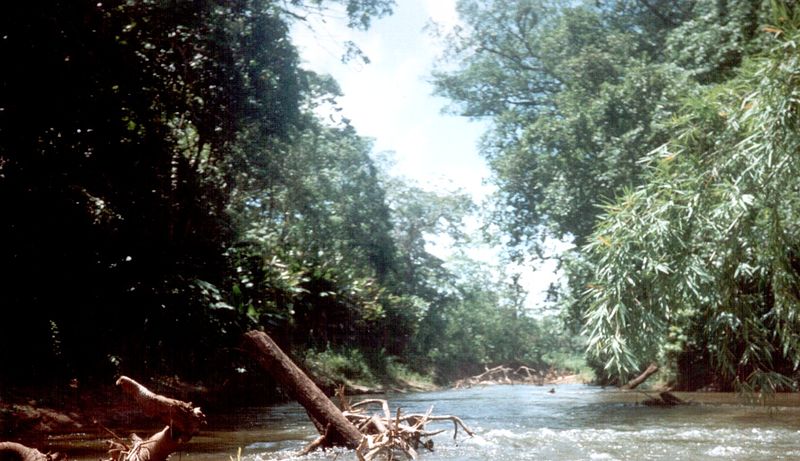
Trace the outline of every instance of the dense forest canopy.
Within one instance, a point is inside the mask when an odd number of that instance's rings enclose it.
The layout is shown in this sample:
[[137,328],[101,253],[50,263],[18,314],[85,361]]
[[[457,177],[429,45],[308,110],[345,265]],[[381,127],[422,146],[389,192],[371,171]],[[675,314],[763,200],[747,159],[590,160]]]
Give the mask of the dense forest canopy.
[[[319,359],[336,372],[378,376],[398,367],[447,380],[502,360],[542,362],[544,336],[557,337],[529,317],[506,322],[510,305],[487,281],[493,276],[473,261],[462,262],[471,275],[459,276],[425,248],[432,235],[445,232],[461,240],[461,222],[475,207],[461,192],[432,192],[388,175],[372,157],[372,144],[343,119],[333,123],[318,116],[320,106],[336,107],[340,91],[335,81],[302,68],[290,34],[291,24],[310,16],[343,11],[351,28],[365,29],[394,8],[392,0],[291,1],[251,0],[29,2],[6,7],[0,21],[0,51],[9,65],[0,77],[0,179],[3,288],[0,292],[0,390],[12,385],[58,382],[110,382],[109,376],[124,373],[140,376],[167,375],[215,383],[228,382],[249,366],[237,347],[244,329],[264,328],[286,348],[313,365]],[[503,347],[495,341],[506,336],[511,327],[527,340]],[[342,43],[344,57],[358,52],[353,43]]]
[[[0,21],[0,51],[9,64],[0,77],[0,179],[3,288],[0,292],[0,385],[101,380],[116,374],[177,374],[186,379],[225,382],[251,368],[237,349],[243,330],[262,328],[317,371],[378,381],[391,374],[417,372],[445,382],[502,362],[543,366],[558,353],[575,351],[581,329],[588,339],[588,357],[599,380],[620,382],[655,361],[668,370],[667,379],[683,388],[794,389],[798,384],[800,271],[797,252],[797,49],[800,9],[792,0],[616,0],[579,2],[562,0],[458,1],[460,24],[442,35],[448,50],[432,77],[438,94],[449,99],[451,112],[491,122],[479,146],[492,171],[496,188],[484,228],[499,229],[490,239],[507,243],[508,260],[491,267],[467,258],[465,224],[477,207],[462,191],[431,191],[390,175],[374,155],[372,145],[343,118],[321,117],[323,110],[337,110],[341,92],[334,79],[303,69],[290,33],[291,25],[310,16],[342,12],[351,28],[365,29],[396,6],[392,0],[172,0],[36,2],[7,7]],[[548,238],[574,242],[574,248],[559,256],[566,281],[552,290],[563,312],[559,318],[530,316],[515,264],[541,256]],[[431,236],[446,234],[455,244],[454,256],[447,262],[429,252]],[[341,43],[343,59],[360,55],[356,43]]]
[[544,239],[554,237],[575,242],[576,249],[561,256],[568,277],[558,296],[567,322],[589,335],[588,352],[599,378],[622,381],[654,361],[668,367],[669,379],[682,388],[733,387],[767,390],[796,388],[798,381],[798,278],[795,198],[796,192],[796,77],[798,8],[794,1],[653,1],[633,0],[581,2],[530,0],[507,2],[461,0],[458,7],[464,24],[450,32],[449,62],[434,75],[439,94],[451,98],[453,112],[491,120],[492,129],[483,136],[482,151],[494,172],[496,220],[511,237],[510,246],[520,256],[539,254]]

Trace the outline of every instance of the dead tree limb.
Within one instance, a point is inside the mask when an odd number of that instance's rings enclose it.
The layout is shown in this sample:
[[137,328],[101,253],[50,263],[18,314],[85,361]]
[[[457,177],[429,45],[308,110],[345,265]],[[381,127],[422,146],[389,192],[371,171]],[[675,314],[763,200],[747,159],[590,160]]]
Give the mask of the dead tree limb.
[[514,374],[521,375],[520,371],[524,371],[526,374],[525,378],[529,379],[533,379],[537,376],[535,375],[539,372],[537,370],[523,365],[514,370]]
[[665,402],[672,405],[683,405],[687,403],[683,400],[677,397],[673,394],[667,391],[659,393],[660,398]]
[[311,418],[317,421],[319,425],[326,428],[324,445],[345,446],[351,448],[358,447],[362,439],[362,434],[342,413],[331,401],[289,358],[267,334],[257,331],[251,331],[245,334],[245,347],[262,367],[269,372],[287,393],[305,408]]
[[189,403],[156,394],[137,382],[124,376],[118,379],[116,384],[138,404],[145,414],[159,419],[168,425],[161,431],[144,440],[134,435],[130,447],[120,443],[113,443],[110,452],[118,461],[164,461],[184,443],[199,432],[199,428],[205,423],[205,416],[199,407],[194,407]]
[[512,370],[507,367],[500,365],[488,370],[488,367],[485,367],[485,372],[480,374],[473,377],[474,380],[479,382],[484,380],[485,378],[498,375],[499,373],[503,374],[505,380],[508,380],[507,373]]
[[205,416],[199,407],[195,407],[189,402],[185,402],[156,394],[137,382],[130,378],[123,376],[116,381],[116,385],[121,387],[124,392],[133,398],[146,415],[159,419],[162,422],[171,426],[173,432],[178,432],[182,435],[190,438],[198,433],[200,428],[205,422]]
[[640,391],[649,398],[640,403],[647,406],[666,407],[671,407],[681,405],[687,405],[687,402],[677,397],[671,393],[667,391],[661,392],[658,398],[655,398],[644,392]]
[[165,460],[174,452],[175,452],[183,442],[178,438],[173,437],[170,426],[166,426],[164,429],[145,440],[143,440],[138,437],[134,436],[132,446],[129,448],[115,450],[124,461],[160,461]]
[[0,442],[0,460],[7,461],[51,461],[59,456],[41,453],[37,450],[15,442]]
[[659,369],[658,365],[654,363],[651,363],[644,372],[635,378],[631,380],[626,384],[622,386],[622,389],[626,389],[629,390],[634,389],[644,382],[646,380],[653,374],[657,372]]

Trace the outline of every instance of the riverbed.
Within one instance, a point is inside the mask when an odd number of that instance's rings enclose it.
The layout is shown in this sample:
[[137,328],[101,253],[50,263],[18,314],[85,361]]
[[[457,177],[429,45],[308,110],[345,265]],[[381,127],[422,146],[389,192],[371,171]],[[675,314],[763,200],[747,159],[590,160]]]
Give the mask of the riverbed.
[[[458,415],[477,435],[470,438],[460,430],[454,441],[451,422],[438,425],[447,432],[434,438],[434,452],[421,452],[420,459],[434,461],[599,460],[771,460],[800,458],[800,408],[796,394],[779,396],[768,405],[752,404],[733,394],[678,394],[685,399],[707,402],[672,408],[649,407],[636,404],[647,397],[637,392],[623,392],[576,384],[553,386],[499,386],[386,396],[393,410],[399,405],[405,413],[426,412],[431,406],[435,415]],[[236,459],[240,447],[242,461],[270,461],[296,459],[291,455],[317,436],[302,407],[294,404],[242,409],[230,414],[209,414],[209,429],[191,440],[183,452],[175,454],[172,459],[206,461]],[[43,449],[66,451],[76,461],[98,460],[102,455],[103,446],[97,436],[50,438]],[[307,455],[308,460],[353,461],[357,458],[346,450]]]

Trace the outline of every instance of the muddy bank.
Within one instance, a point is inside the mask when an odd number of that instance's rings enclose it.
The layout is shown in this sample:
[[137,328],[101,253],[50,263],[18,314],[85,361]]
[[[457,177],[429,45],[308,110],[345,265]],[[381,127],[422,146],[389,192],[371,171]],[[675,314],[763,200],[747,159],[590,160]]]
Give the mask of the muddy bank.
[[[0,440],[17,440],[36,439],[45,434],[54,436],[79,433],[88,435],[107,436],[108,430],[124,432],[153,429],[153,423],[127,398],[111,385],[100,385],[82,386],[74,383],[42,387],[20,387],[12,389],[4,389],[0,397]],[[210,413],[227,413],[236,408],[287,402],[287,396],[267,382],[261,385],[227,382],[213,387],[195,383],[188,383],[174,377],[161,377],[143,381],[156,392],[194,403]],[[382,386],[367,386],[356,383],[344,383],[347,395],[425,392],[438,390],[433,384],[403,380]],[[332,382],[323,389],[332,396],[336,387]],[[253,381],[261,379],[252,376]]]

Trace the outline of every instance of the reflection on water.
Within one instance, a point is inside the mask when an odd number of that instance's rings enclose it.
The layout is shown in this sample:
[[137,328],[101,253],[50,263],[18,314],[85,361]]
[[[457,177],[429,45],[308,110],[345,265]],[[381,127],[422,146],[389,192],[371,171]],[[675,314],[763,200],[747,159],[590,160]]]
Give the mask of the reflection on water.
[[[449,460],[498,461],[525,460],[695,460],[700,459],[739,460],[800,459],[800,412],[796,396],[780,396],[772,407],[742,405],[735,396],[715,394],[709,396],[681,395],[687,399],[712,400],[714,405],[703,404],[672,408],[655,408],[636,405],[645,396],[634,392],[625,393],[578,385],[561,385],[550,395],[549,387],[527,386],[499,386],[427,393],[389,396],[392,409],[399,405],[407,412],[424,412],[433,405],[435,414],[459,415],[478,435],[467,439],[461,432],[454,442],[451,423],[440,423],[448,432],[435,437],[436,447],[434,453],[422,453],[421,459],[433,461]],[[293,453],[315,438],[316,434],[302,407],[292,404],[265,408],[251,408],[225,415],[209,415],[212,424],[207,431],[192,440],[179,459],[206,460],[228,460],[241,446],[243,461],[265,461],[292,459]],[[82,440],[51,440],[51,448],[66,451],[79,461],[100,458],[103,447],[95,440]],[[304,459],[352,461],[356,457],[345,451],[311,454]]]

